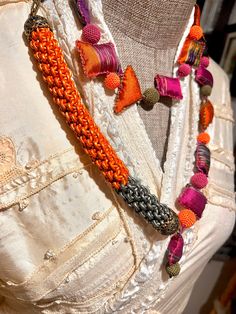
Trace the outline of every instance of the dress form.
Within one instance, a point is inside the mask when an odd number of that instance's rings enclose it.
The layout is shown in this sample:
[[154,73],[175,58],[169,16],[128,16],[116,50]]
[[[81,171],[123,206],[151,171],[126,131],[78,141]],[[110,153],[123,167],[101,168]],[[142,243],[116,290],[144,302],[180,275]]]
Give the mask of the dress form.
[[[0,136],[10,137],[13,144],[4,146],[7,153],[7,163],[17,161],[16,167],[12,168],[24,172],[10,172],[13,176],[12,188],[2,181],[4,195],[0,195],[3,211],[1,211],[0,264],[0,313],[15,314],[42,314],[103,313],[110,314],[117,313],[182,314],[194,284],[204,266],[216,250],[227,238],[233,227],[235,215],[231,208],[235,208],[233,188],[232,116],[226,76],[211,60],[210,67],[216,84],[211,99],[215,106],[216,117],[210,131],[213,141],[211,175],[212,184],[207,192],[209,196],[209,204],[197,228],[186,235],[187,252],[182,262],[182,270],[179,276],[174,279],[168,280],[161,270],[168,241],[167,237],[159,240],[159,235],[151,236],[151,232],[140,225],[135,216],[113,199],[99,171],[92,167],[82,151],[75,152],[68,138],[69,131],[62,125],[44,92],[44,85],[39,82],[37,69],[32,63],[27,46],[22,38],[23,25],[30,11],[31,1],[15,0],[0,0],[2,14],[0,14],[1,74]],[[82,83],[82,76],[79,76],[79,86],[85,92],[90,91],[91,106],[96,106],[96,117],[99,124],[107,133],[118,153],[127,152],[132,141],[138,148],[139,142],[135,140],[135,132],[128,132],[128,126],[123,120],[130,116],[140,130],[139,119],[131,112],[137,110],[135,106],[117,118],[113,113],[114,98],[105,95],[103,84],[99,81]],[[76,39],[80,38],[81,32],[76,23],[76,19],[69,7],[69,0],[44,1],[41,13],[51,21],[56,37],[59,40],[72,71],[76,73],[77,56],[73,53]],[[143,145],[144,149],[131,155],[134,161],[141,161],[141,165],[137,164],[137,172],[143,171],[148,186],[152,185],[153,189],[159,187],[152,178],[159,174],[144,153],[148,151],[149,145]],[[89,0],[100,26],[105,17],[101,13],[100,0]],[[119,137],[108,128],[112,125],[116,117],[119,136],[124,129],[126,137]],[[180,154],[184,159],[171,164],[185,167],[187,158],[180,150]],[[129,60],[132,65],[141,60],[143,67],[149,63],[138,58],[139,51],[134,51],[137,59]],[[150,87],[153,83],[153,75],[161,72],[155,68],[150,76],[150,85],[145,79],[142,83]],[[172,196],[171,191],[167,189],[166,196],[168,203]],[[186,97],[192,98],[192,91],[189,87],[186,92]],[[191,134],[187,127],[183,132],[189,138]],[[173,174],[180,182],[181,178],[174,169]],[[193,108],[193,101],[183,108]],[[169,71],[161,74],[171,73],[172,63],[170,61]],[[124,42],[126,48],[129,44],[127,37]],[[20,197],[27,201],[19,204],[18,208]],[[120,138],[124,144],[124,151],[121,147]],[[106,115],[108,107],[112,115]],[[9,24],[12,20],[16,21],[9,28]],[[190,123],[181,123],[185,128]],[[182,141],[179,149],[185,146]],[[154,114],[150,111],[148,117]]]
[[[130,63],[136,72],[141,85],[142,91],[149,87],[153,87],[154,78],[157,73],[164,75],[171,76],[174,59],[177,47],[190,16],[195,0],[183,0],[179,1],[173,0],[163,0],[159,1],[153,0],[138,1],[108,0],[102,0],[105,20],[109,27],[116,43],[121,63],[123,69]],[[160,102],[154,106],[151,111],[146,111],[140,106],[138,107],[139,113],[143,121],[157,157],[163,166],[168,141],[169,125],[169,117],[171,102],[169,99],[161,98]]]

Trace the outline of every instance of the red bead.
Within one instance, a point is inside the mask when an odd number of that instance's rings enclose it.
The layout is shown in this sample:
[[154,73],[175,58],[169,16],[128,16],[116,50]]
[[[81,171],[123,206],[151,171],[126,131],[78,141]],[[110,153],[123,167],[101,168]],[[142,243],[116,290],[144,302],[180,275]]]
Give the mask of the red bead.
[[179,66],[178,72],[178,76],[180,77],[184,77],[188,76],[191,72],[191,68],[192,69],[190,65],[188,64],[184,64],[186,63],[182,64]]
[[92,44],[95,44],[99,42],[101,35],[101,33],[99,29],[96,25],[92,24],[88,24],[83,28],[82,33],[82,37],[85,42],[88,42]]
[[208,184],[208,180],[206,175],[200,172],[199,173],[195,173],[191,178],[190,181],[193,186],[198,189],[202,189],[203,188]]

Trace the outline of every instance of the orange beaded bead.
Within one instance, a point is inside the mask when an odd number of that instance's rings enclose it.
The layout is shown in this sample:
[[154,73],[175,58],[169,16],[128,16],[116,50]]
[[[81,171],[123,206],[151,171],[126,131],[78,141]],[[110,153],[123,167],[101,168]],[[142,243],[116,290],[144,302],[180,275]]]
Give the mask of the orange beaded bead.
[[196,221],[196,216],[194,212],[189,209],[184,209],[182,210],[181,210],[178,216],[179,218],[180,223],[182,226],[182,227],[186,228],[190,228]]
[[120,78],[118,74],[114,72],[110,73],[106,76],[106,77],[104,81],[104,86],[108,89],[114,90],[115,89],[118,87],[119,87],[120,83]]
[[208,133],[204,132],[202,133],[200,133],[197,137],[197,141],[204,144],[208,144],[210,140],[210,135]]
[[198,40],[203,36],[203,31],[201,27],[197,25],[195,25],[191,27],[189,34],[189,36],[191,39]]

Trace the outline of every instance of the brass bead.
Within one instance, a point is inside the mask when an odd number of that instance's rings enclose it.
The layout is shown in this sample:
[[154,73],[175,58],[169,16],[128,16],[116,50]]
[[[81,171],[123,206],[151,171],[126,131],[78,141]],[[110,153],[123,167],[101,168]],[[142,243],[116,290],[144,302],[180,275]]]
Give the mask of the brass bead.
[[166,270],[170,277],[170,278],[173,277],[177,276],[180,272],[180,267],[179,263],[175,263],[177,264],[169,265],[167,263],[166,268]]
[[211,95],[212,89],[213,88],[209,85],[205,85],[201,87],[200,92],[202,96],[206,96],[206,97]]
[[142,105],[144,105],[145,108],[151,108],[159,101],[160,95],[158,91],[154,88],[147,88],[143,94]]
[[179,230],[180,225],[179,223],[179,219],[176,213],[173,212],[172,211],[170,220],[165,225],[161,226],[160,231],[161,234],[166,235],[171,235],[175,233]]
[[47,21],[44,17],[37,15],[33,15],[35,16],[30,16],[26,21],[24,25],[24,33],[28,40],[30,40],[31,32],[37,28],[48,28],[49,26],[48,22]]

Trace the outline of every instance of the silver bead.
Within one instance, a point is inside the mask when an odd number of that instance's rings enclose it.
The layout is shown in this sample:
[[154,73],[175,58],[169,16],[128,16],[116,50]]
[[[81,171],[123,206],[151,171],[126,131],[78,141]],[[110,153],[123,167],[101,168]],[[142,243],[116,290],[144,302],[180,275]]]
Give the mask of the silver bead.
[[23,211],[29,204],[29,200],[27,199],[25,199],[19,202],[19,211]]
[[122,288],[120,287],[124,284],[123,283],[121,280],[117,282],[116,285],[117,288]]
[[54,252],[50,249],[49,250],[48,249],[44,255],[44,259],[47,260],[51,260],[55,259],[56,256]]
[[96,212],[92,215],[92,219],[94,220],[98,220],[102,219],[102,213],[100,212]]
[[78,178],[78,174],[79,175],[76,171],[74,174],[73,172],[73,178]]
[[65,282],[65,283],[69,283],[70,281],[69,277],[66,277]]
[[125,237],[124,240],[125,243],[127,243],[131,241],[131,238],[129,237]]
[[39,161],[37,160],[30,160],[25,166],[26,169],[29,170],[36,167],[39,163]]

